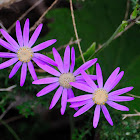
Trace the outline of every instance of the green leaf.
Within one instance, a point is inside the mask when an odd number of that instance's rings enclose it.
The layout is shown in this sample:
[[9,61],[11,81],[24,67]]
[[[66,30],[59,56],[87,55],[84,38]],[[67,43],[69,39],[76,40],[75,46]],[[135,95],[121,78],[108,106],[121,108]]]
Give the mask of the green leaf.
[[122,21],[121,27],[119,31],[120,32],[124,31],[126,27],[128,24],[128,22],[126,21]]
[[137,16],[139,11],[138,10],[139,5],[137,3],[136,6],[130,17],[130,19],[135,19]]

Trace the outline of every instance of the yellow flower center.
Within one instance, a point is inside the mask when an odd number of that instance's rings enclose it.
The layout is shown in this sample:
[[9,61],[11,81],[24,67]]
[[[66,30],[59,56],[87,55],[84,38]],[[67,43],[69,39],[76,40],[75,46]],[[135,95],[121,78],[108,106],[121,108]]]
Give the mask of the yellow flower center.
[[75,82],[75,78],[73,74],[71,73],[64,73],[60,75],[59,80],[60,86],[61,86],[68,89],[68,88],[72,88],[72,86],[68,83],[73,82]]
[[105,104],[108,99],[108,94],[106,90],[101,88],[99,88],[96,90],[95,91],[93,94],[93,98],[92,98],[96,104],[103,105]]
[[22,47],[18,50],[17,55],[19,60],[23,62],[28,62],[32,59],[33,55],[33,52],[31,48],[24,46],[26,47]]

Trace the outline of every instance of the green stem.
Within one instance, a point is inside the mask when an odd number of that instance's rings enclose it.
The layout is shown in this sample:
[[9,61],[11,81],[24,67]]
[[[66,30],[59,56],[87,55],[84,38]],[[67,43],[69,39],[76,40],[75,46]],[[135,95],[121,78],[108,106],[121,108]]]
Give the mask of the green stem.
[[14,137],[16,140],[20,140],[20,139],[13,129],[7,124],[3,121],[1,119],[0,121],[10,132]]

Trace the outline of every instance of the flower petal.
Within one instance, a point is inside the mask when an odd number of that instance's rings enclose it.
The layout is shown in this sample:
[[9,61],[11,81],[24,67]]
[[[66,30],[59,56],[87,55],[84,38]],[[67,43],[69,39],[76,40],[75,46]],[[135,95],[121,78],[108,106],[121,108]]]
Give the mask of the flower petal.
[[16,26],[16,35],[18,42],[21,48],[22,46],[23,48],[23,38],[21,28],[20,23],[17,19]]
[[[81,70],[81,73],[84,79],[87,83],[93,90],[94,91],[96,88],[97,90],[97,87],[93,80],[91,79],[85,71]],[[93,93],[94,92],[92,92],[92,93]]]
[[75,52],[74,47],[72,47],[71,52],[71,60],[70,73],[73,73],[74,68],[75,64]]
[[103,86],[103,78],[101,68],[99,64],[100,63],[96,63],[96,69],[97,81],[99,88],[102,88]]
[[49,85],[44,88],[39,92],[38,92],[36,96],[39,97],[44,95],[52,91],[58,87],[59,85],[59,83],[57,82],[54,83]]
[[50,84],[51,83],[58,82],[59,78],[55,77],[48,77],[46,78],[45,78],[33,81],[32,84]]
[[2,29],[0,29],[1,33],[4,37],[13,47],[14,48],[17,50],[19,47],[19,46],[15,40],[4,30]]
[[49,109],[51,109],[55,106],[59,99],[63,91],[63,87],[60,86],[57,90],[53,97],[53,98],[50,105]]
[[132,87],[125,87],[127,88],[120,89],[109,93],[108,96],[110,97],[111,96],[120,95],[130,91],[134,88]]
[[92,99],[88,99],[89,100],[86,100],[78,102],[72,103],[69,107],[73,108],[78,107],[80,107],[90,102],[90,100],[92,100],[93,103],[93,100]]
[[[96,79],[97,81],[97,76],[95,75],[88,75],[91,79],[95,81]],[[76,80],[84,80],[84,79],[82,75],[78,75],[77,77],[76,75]]]
[[29,19],[26,19],[24,26],[23,33],[23,38],[24,46],[28,46],[29,38]]
[[80,83],[74,82],[70,82],[69,84],[78,89],[82,90],[86,92],[93,93],[94,91],[92,88],[86,85]]
[[38,59],[33,58],[32,60],[41,68],[45,71],[55,76],[60,76],[60,72],[59,72],[50,66],[48,65],[44,65],[40,63],[39,63]]
[[128,110],[130,109],[125,106],[119,104],[112,101],[107,101],[106,103],[113,108],[118,109],[116,110],[126,111],[130,111]]
[[108,93],[109,92],[119,83],[122,78],[124,74],[124,71],[121,71],[118,75],[114,81],[107,89]]
[[89,102],[77,111],[74,115],[74,117],[76,117],[84,113],[90,109],[94,104],[94,102],[93,101],[89,101]]
[[36,52],[44,49],[50,46],[56,42],[58,40],[54,39],[51,39],[53,40],[49,40],[42,43],[38,45],[33,47],[32,50],[34,52]]
[[14,46],[12,46],[8,43],[1,39],[0,40],[0,45],[11,51],[15,52],[19,51],[15,48],[12,47]]
[[9,75],[9,78],[12,78],[16,73],[22,64],[21,60],[20,62],[19,60],[14,66]]
[[116,78],[118,73],[119,73],[120,68],[118,66],[112,73],[107,80],[104,85],[104,89],[108,89],[109,86],[113,83]]
[[87,69],[96,63],[97,59],[98,58],[94,58],[94,59],[88,61],[82,65],[73,73],[75,77],[76,76],[80,74],[80,71],[81,69],[86,70]]
[[34,57],[35,57],[43,61],[52,65],[57,66],[57,65],[54,60],[53,60],[45,55],[38,53],[34,53]]
[[67,73],[68,73],[70,65],[70,48],[71,47],[67,46],[64,53],[64,72]]
[[113,122],[107,109],[105,105],[102,105],[102,107],[101,105],[102,111],[106,119],[109,123],[112,127],[113,126]]
[[96,128],[98,124],[100,116],[100,105],[96,105],[94,113],[93,122],[93,127]]
[[38,79],[33,65],[31,61],[29,61],[28,64],[28,68],[31,75],[33,79],[33,80],[37,80]]
[[12,65],[18,61],[18,58],[13,58],[0,64],[0,69],[3,69],[8,67]]
[[125,101],[129,101],[134,100],[134,97],[122,96],[110,96],[108,99],[108,100],[120,102]]
[[77,96],[73,98],[68,99],[67,102],[75,102],[84,101],[90,99],[92,99],[93,95],[91,94],[85,94],[87,95],[83,95]]
[[10,58],[17,57],[17,54],[13,53],[4,52],[0,52],[0,57],[3,58]]
[[66,109],[67,101],[67,89],[65,87],[63,90],[61,102],[61,115],[64,115]]
[[36,29],[33,34],[29,42],[28,47],[32,47],[33,45],[36,41],[41,31],[43,24],[40,24]]
[[20,82],[20,86],[23,86],[24,85],[27,73],[27,63],[23,63],[22,65],[21,72]]
[[60,55],[56,49],[55,48],[51,49],[53,50],[53,53],[55,61],[56,62],[58,66],[57,66],[60,72],[63,73],[64,73],[64,67],[63,62]]

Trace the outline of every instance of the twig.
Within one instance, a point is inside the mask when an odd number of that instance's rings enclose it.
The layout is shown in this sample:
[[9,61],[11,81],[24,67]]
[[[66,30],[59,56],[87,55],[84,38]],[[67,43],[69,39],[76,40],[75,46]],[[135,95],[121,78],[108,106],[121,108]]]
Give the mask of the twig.
[[[38,1],[28,9],[25,13],[20,16],[17,20],[21,21],[28,13],[41,3],[43,0],[40,0]],[[15,27],[16,24],[16,20],[8,29],[7,31],[9,34],[11,30]],[[0,37],[3,38],[3,36]]]
[[7,88],[1,88],[0,91],[12,91],[12,89],[16,87],[16,85],[12,85],[14,86],[11,86]]
[[53,7],[58,1],[59,0],[55,0],[51,5],[48,9],[47,7],[47,9],[41,16],[30,29],[30,31],[32,31],[42,22],[43,18]]
[[14,130],[7,124],[2,120],[0,120],[0,121],[9,131],[14,137],[16,140],[20,140],[19,136],[18,136]]
[[77,30],[76,25],[74,14],[73,6],[72,1],[73,0],[70,0],[70,6],[72,19],[74,30],[77,41],[78,47],[83,61],[84,64],[85,62],[85,61],[82,51],[80,44],[80,43]]
[[130,0],[127,0],[126,9],[124,20],[127,20],[129,11],[130,5]]
[[140,116],[140,111],[139,113],[136,109],[135,111],[137,113],[133,114],[122,114],[123,117],[122,120],[126,119],[127,117]]
[[[74,42],[72,37],[69,42],[66,44],[57,48],[57,52],[58,51],[64,48],[65,48],[69,45],[77,44],[79,40],[80,42],[81,40],[82,39],[76,40],[74,40]],[[54,52],[51,51],[47,53],[51,54]]]
[[140,96],[133,95],[133,94],[128,93],[126,94],[136,98],[140,98]]

